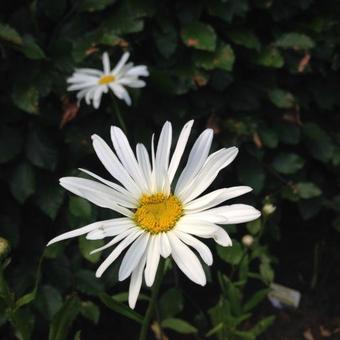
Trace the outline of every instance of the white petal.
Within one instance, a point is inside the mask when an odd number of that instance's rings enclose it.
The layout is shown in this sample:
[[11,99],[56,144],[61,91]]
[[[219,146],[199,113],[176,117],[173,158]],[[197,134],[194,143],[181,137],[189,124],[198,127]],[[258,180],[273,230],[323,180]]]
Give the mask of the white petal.
[[133,88],[141,88],[146,86],[146,85],[145,81],[141,80],[140,80],[133,78],[124,77],[124,78],[119,79],[119,81],[117,83],[122,85],[125,86]]
[[76,96],[78,100],[78,106],[80,101],[80,100],[86,96],[86,94],[89,90],[87,87],[86,89],[79,91],[76,95]]
[[147,68],[147,66],[143,65],[140,65],[133,67],[124,74],[127,76],[133,76],[137,77],[144,76],[149,76],[149,72]]
[[103,69],[105,74],[109,74],[111,69],[110,65],[110,61],[109,56],[107,52],[104,52],[102,56]]
[[75,70],[75,74],[82,74],[95,76],[100,77],[103,75],[103,72],[99,70],[91,68],[78,68]]
[[120,99],[125,101],[128,106],[132,105],[131,104],[131,99],[128,93],[125,88],[117,83],[110,83],[109,86],[115,95]]
[[118,212],[128,217],[132,217],[131,211],[125,208],[120,206],[116,203],[117,199],[116,191],[104,185],[94,181],[82,178],[74,177],[65,177],[60,179],[60,185],[71,192],[90,201],[91,202],[101,207],[108,208]]
[[88,75],[86,74],[74,73],[71,77],[67,79],[67,83],[70,84],[78,84],[87,83],[98,84],[98,80],[101,78],[97,76]]
[[144,253],[137,266],[133,272],[132,273],[130,281],[129,291],[128,302],[131,309],[134,309],[136,304],[137,299],[141,288],[143,275],[143,271],[145,264],[146,258],[146,254]]
[[48,246],[54,243],[67,239],[75,237],[86,234],[98,228],[101,224],[102,223],[106,221],[101,221],[103,222],[96,222],[74,230],[69,231],[58,236],[49,241],[47,245]]
[[122,79],[120,78],[125,77],[126,73],[131,69],[132,69],[134,65],[132,62],[128,62],[130,63],[125,64],[115,75],[117,79]]
[[158,176],[164,173],[164,171],[167,171],[169,164],[169,159],[172,137],[172,127],[170,122],[166,122],[163,126],[158,143],[156,153],[155,163],[156,181],[156,190],[161,191],[164,184],[163,181],[163,176]]
[[160,233],[160,254],[163,258],[167,258],[171,253],[171,247],[166,233],[165,232],[161,232],[163,233]]
[[106,185],[112,188],[116,191],[117,203],[125,207],[134,209],[138,206],[138,202],[131,194],[131,193],[121,186],[117,184],[110,181],[106,180],[90,171],[80,168],[79,169],[79,170],[89,175],[94,178],[95,178]]
[[106,86],[99,86],[96,90],[94,94],[93,101],[94,108],[98,109],[100,105],[102,95],[104,91],[105,87]]
[[93,142],[93,146],[98,157],[110,174],[116,179],[132,194],[134,198],[139,198],[141,194],[140,190],[136,184],[129,175],[125,168],[121,164],[117,157],[103,139],[97,135],[93,135],[92,138]]
[[210,266],[213,262],[213,258],[212,254],[210,250],[205,244],[189,234],[179,231],[175,231],[176,234],[183,242],[192,247],[198,252],[205,263]]
[[185,124],[180,134],[170,163],[168,171],[170,183],[171,184],[176,172],[187,143],[191,130],[194,121],[192,120]]
[[86,238],[90,240],[102,239],[106,237],[111,237],[122,233],[126,231],[131,228],[135,227],[135,225],[131,219],[129,218],[116,218],[104,222],[96,229],[92,231],[87,234]]
[[203,131],[194,144],[190,153],[188,159],[187,163],[176,184],[175,193],[176,195],[180,195],[182,192],[195,176],[202,167],[206,160],[209,152],[212,141],[213,135],[213,129],[207,129]]
[[237,187],[233,187],[216,190],[205,195],[190,202],[185,205],[185,212],[190,213],[198,212],[204,210],[211,208],[225,201],[239,196],[249,192],[253,189],[246,186],[239,186]]
[[191,183],[188,183],[187,187],[182,189],[178,196],[182,199],[184,203],[187,203],[194,199],[207,189],[217,176],[220,170],[221,170],[231,163],[235,158],[239,150],[235,147],[232,147],[227,149],[222,149],[210,155],[203,167],[198,173]]
[[131,53],[125,52],[122,56],[118,63],[116,65],[113,69],[111,73],[116,74],[119,72],[129,58],[130,54]]
[[138,143],[136,147],[136,151],[137,159],[139,165],[142,171],[144,177],[147,183],[149,191],[153,191],[152,184],[152,173],[150,161],[148,153],[145,146],[143,144],[139,143]]
[[128,236],[134,234],[132,235],[137,235],[136,238],[144,232],[139,228],[135,227],[131,227],[133,228],[128,228],[128,229],[118,234],[110,241],[103,246],[102,246],[91,251],[90,254],[91,255],[113,246],[115,244],[126,238]]
[[[181,231],[190,234],[200,237],[205,238],[212,238],[218,227],[218,226],[211,222],[199,219],[190,218],[192,219],[185,218],[187,219],[182,218],[176,225],[174,229],[175,230]],[[183,217],[187,217],[189,216],[185,216]]]
[[96,81],[94,82],[85,82],[74,84],[70,86],[67,87],[67,91],[76,91],[86,89],[91,89],[93,87],[97,88],[97,86]]
[[97,86],[95,86],[93,87],[87,91],[86,95],[85,96],[85,100],[88,105],[90,105],[91,101],[93,98],[95,92],[97,88]]
[[122,241],[111,253],[102,263],[98,268],[96,272],[96,277],[101,277],[104,272],[114,261],[121,253],[124,249],[130,245],[140,234],[141,233],[136,232],[134,233],[132,232],[123,240]]
[[183,273],[191,280],[196,283],[203,286],[206,284],[206,279],[204,271],[200,262],[195,254],[191,251],[189,247],[184,244],[176,235],[176,234],[170,231],[167,234],[171,246],[172,252],[172,256],[174,260]]
[[213,237],[216,242],[217,243],[222,246],[226,247],[227,246],[232,246],[232,241],[229,236],[227,232],[221,227],[218,227]]
[[121,162],[130,175],[135,181],[137,185],[141,188],[142,191],[146,191],[148,187],[144,177],[141,169],[131,148],[129,143],[123,131],[119,128],[115,126],[111,126],[111,138],[116,152]]
[[130,276],[132,272],[136,267],[139,261],[144,253],[149,240],[150,234],[148,233],[143,233],[130,247],[123,258],[119,271],[118,278],[119,276],[119,281],[123,281],[124,280],[129,276]]
[[145,281],[147,286],[150,287],[153,285],[155,278],[160,258],[160,236],[158,235],[152,235],[148,246],[147,255],[147,259],[145,271]]
[[211,221],[213,222],[215,217],[213,216],[223,216],[225,221],[216,221],[216,223],[225,224],[234,224],[248,222],[259,218],[261,214],[258,210],[251,206],[243,204],[232,204],[234,205],[224,206],[207,210],[201,213],[201,216],[204,215]]

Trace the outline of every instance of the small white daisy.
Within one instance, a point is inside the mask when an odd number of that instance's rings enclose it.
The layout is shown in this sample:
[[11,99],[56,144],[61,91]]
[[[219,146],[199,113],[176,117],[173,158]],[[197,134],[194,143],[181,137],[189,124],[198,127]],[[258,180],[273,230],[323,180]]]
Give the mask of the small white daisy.
[[111,70],[109,57],[107,52],[102,54],[103,71],[90,68],[84,68],[76,69],[72,76],[67,79],[67,81],[70,85],[67,90],[70,91],[80,91],[77,93],[78,103],[83,98],[85,98],[86,103],[89,104],[93,101],[93,107],[97,109],[100,105],[102,95],[111,89],[115,96],[125,101],[127,105],[131,105],[131,99],[125,87],[140,88],[146,86],[145,81],[138,78],[141,76],[149,76],[148,68],[144,65],[134,66],[133,63],[126,63],[130,55],[127,51],[123,55],[115,67]]
[[109,237],[113,238],[105,245],[92,252],[97,252],[116,245],[110,254],[97,269],[96,276],[101,277],[104,272],[127,247],[129,247],[122,260],[119,272],[119,280],[124,280],[131,275],[129,294],[129,306],[134,309],[141,286],[143,275],[147,286],[152,286],[161,256],[166,258],[170,255],[183,273],[194,282],[203,286],[206,282],[206,277],[200,261],[190,247],[196,251],[207,265],[211,265],[213,261],[212,253],[208,247],[196,237],[213,239],[222,246],[231,246],[232,242],[226,231],[219,225],[241,223],[253,220],[260,216],[260,212],[251,206],[242,204],[221,205],[224,201],[244,194],[252,190],[249,186],[241,186],[219,189],[201,196],[215,179],[220,171],[233,161],[239,150],[235,147],[223,148],[209,155],[213,134],[212,128],[204,130],[194,144],[189,155],[188,160],[175,185],[173,181],[189,137],[193,121],[189,121],[183,128],[171,157],[170,152],[172,141],[172,123],[165,122],[155,151],[153,135],[151,145],[151,161],[146,146],[137,143],[135,155],[123,131],[116,126],[111,127],[111,137],[115,152],[97,135],[92,136],[94,150],[100,160],[116,182],[109,181],[87,170],[80,169],[100,182],[74,177],[65,177],[60,179],[60,184],[69,191],[84,198],[101,207],[109,208],[125,217],[96,222],[81,228],[67,232],[51,240],[48,245],[66,239],[85,234],[87,239],[94,240]]

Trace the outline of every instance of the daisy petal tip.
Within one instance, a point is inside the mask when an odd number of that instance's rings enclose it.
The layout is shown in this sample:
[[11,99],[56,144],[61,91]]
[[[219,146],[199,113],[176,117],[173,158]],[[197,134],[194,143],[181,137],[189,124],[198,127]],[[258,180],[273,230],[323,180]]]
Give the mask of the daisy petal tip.
[[53,239],[49,241],[46,246],[48,247],[49,246],[57,242]]
[[133,300],[129,298],[128,304],[130,308],[134,310],[136,305],[136,300],[135,299]]

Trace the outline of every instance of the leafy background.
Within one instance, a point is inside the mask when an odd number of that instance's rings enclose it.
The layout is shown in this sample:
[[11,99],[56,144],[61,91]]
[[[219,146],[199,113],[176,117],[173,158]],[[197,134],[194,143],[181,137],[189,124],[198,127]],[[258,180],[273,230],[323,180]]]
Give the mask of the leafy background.
[[[197,339],[210,337],[220,339],[300,339],[302,335],[333,336],[339,329],[339,296],[336,291],[339,278],[340,184],[340,104],[339,81],[340,53],[340,6],[338,1],[294,0],[212,0],[208,1],[68,0],[39,1],[13,0],[0,3],[0,68],[1,80],[0,161],[1,167],[0,250],[2,262],[0,276],[0,327],[4,338],[35,339],[105,339],[112,336],[136,338],[150,291],[144,289],[135,313],[126,308],[127,283],[117,283],[118,261],[101,281],[95,278],[94,271],[100,258],[87,253],[99,245],[82,239],[63,242],[45,250],[47,241],[61,232],[107,217],[109,213],[67,193],[58,186],[58,177],[78,173],[77,168],[84,167],[105,175],[91,147],[90,135],[96,133],[108,139],[109,125],[120,124],[119,116],[123,117],[131,142],[141,141],[148,143],[152,132],[158,131],[166,119],[173,122],[176,134],[187,119],[195,118],[195,135],[207,126],[215,130],[214,148],[233,145],[240,146],[240,157],[216,180],[215,187],[242,184],[251,185],[255,190],[243,200],[265,210],[272,204],[277,208],[273,214],[264,213],[262,219],[244,226],[227,226],[234,240],[233,248],[225,249],[208,244],[214,251],[215,264],[211,269],[206,268],[209,282],[205,289],[192,285],[174,268],[168,269],[150,336],[159,339]],[[147,64],[151,72],[146,88],[132,91],[133,107],[105,97],[98,111],[82,103],[77,108],[74,96],[66,91],[66,79],[77,66],[101,67],[100,55],[106,50],[115,62],[125,50],[130,51],[135,64]],[[297,311],[278,311],[271,307],[265,298],[272,280],[302,291],[302,303]],[[251,234],[255,241],[250,248],[240,242],[244,234]]]

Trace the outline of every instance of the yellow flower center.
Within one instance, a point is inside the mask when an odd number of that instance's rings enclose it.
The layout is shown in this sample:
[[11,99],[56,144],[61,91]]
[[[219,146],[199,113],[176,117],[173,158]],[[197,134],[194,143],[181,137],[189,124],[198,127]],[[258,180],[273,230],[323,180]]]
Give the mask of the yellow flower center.
[[103,85],[105,85],[110,83],[114,81],[115,81],[116,78],[112,75],[106,75],[102,76],[98,81],[98,84]]
[[161,193],[150,195],[142,195],[139,201],[139,206],[136,211],[134,215],[134,219],[138,226],[152,234],[157,234],[161,232],[165,232],[171,230],[182,215],[183,211],[182,204],[178,198],[172,195],[168,196]]

